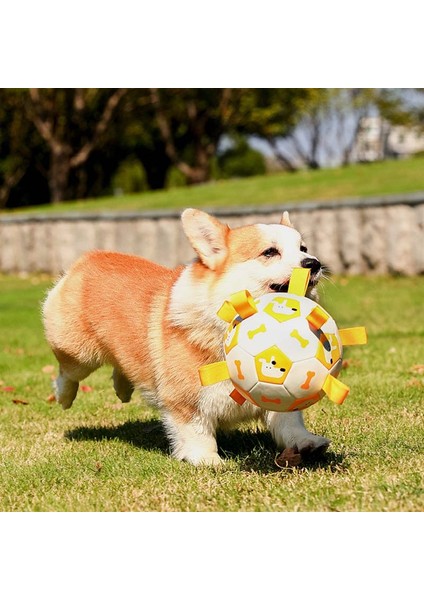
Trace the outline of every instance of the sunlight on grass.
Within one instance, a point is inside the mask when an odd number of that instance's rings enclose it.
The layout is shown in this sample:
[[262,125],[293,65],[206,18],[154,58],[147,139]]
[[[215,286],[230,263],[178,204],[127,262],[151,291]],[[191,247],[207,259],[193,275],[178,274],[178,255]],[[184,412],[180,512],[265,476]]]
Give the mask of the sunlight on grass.
[[44,340],[40,319],[40,304],[50,281],[41,277],[21,278],[0,276],[0,503],[3,511],[419,511],[424,509],[423,482],[424,415],[423,410],[424,375],[418,366],[423,363],[424,323],[421,318],[424,278],[340,278],[323,288],[322,301],[341,327],[365,324],[369,333],[368,346],[347,348],[346,366],[340,377],[352,390],[343,407],[338,407],[325,399],[305,412],[305,419],[311,429],[333,440],[326,457],[295,470],[278,470],[273,463],[274,450],[270,435],[253,424],[245,425],[232,433],[219,436],[220,453],[228,460],[222,470],[198,469],[170,458],[167,442],[156,412],[137,397],[129,405],[122,405],[114,395],[110,379],[110,369],[104,368],[95,373],[85,382],[93,391],[79,392],[73,408],[66,412],[49,401],[52,371],[56,363]]
[[296,173],[278,173],[242,179],[211,182],[203,185],[147,192],[136,194],[68,202],[58,206],[48,205],[14,211],[19,213],[34,212],[53,213],[67,210],[86,211],[180,209],[187,207],[215,208],[219,207],[291,203],[309,200],[327,200],[350,197],[364,197],[420,191],[424,191],[424,157],[416,157],[411,159],[368,164],[359,164],[343,167],[313,171],[300,171]]

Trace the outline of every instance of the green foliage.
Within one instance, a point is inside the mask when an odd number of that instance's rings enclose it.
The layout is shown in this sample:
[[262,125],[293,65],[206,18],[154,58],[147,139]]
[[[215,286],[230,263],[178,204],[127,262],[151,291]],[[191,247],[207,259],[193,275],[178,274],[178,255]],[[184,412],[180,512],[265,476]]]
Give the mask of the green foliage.
[[180,188],[187,186],[187,180],[183,173],[175,167],[171,167],[167,173],[165,186],[167,189]]
[[36,199],[39,194],[40,190],[38,173],[42,173],[46,166],[46,152],[41,138],[26,117],[25,113],[26,97],[26,91],[18,89],[0,89],[0,208],[7,206],[25,205],[30,203],[28,185],[32,184],[31,192]]
[[129,158],[121,163],[118,168],[112,179],[112,187],[115,193],[124,194],[136,193],[139,192],[146,191],[148,188],[147,180],[145,170],[141,163],[133,158]]
[[242,138],[238,138],[235,142],[234,145],[221,154],[218,158],[219,175],[224,179],[242,177],[247,177],[265,174],[266,170],[265,160],[263,154],[254,149],[249,146],[246,140]]
[[254,135],[266,139],[286,136],[298,123],[307,110],[311,103],[322,95],[322,90],[313,88],[269,88],[265,89],[246,89],[242,91],[235,107],[234,124],[234,129],[240,133]]
[[[381,89],[273,88],[268,89],[230,88],[95,89],[0,89],[0,206],[14,207],[80,198],[97,197],[109,192],[119,179],[123,191],[165,188],[204,182],[221,176],[217,170],[217,149],[222,136],[255,136],[267,141],[275,148],[276,141],[291,135],[299,123],[309,119],[315,122],[316,133],[318,117],[330,109],[341,112],[347,109],[359,112],[373,107],[393,123],[422,123],[422,111],[407,106],[400,90]],[[244,157],[227,156],[228,164],[222,171],[224,177],[241,176],[261,172],[259,156],[247,151]],[[143,165],[144,175],[123,164],[134,159]],[[316,147],[305,164],[313,167],[316,163]]]

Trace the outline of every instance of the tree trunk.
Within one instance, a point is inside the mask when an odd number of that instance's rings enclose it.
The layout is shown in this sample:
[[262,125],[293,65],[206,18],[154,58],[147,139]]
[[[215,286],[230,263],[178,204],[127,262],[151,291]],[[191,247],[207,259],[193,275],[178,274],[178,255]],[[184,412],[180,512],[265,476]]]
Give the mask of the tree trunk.
[[284,168],[287,172],[294,173],[298,171],[298,168],[294,164],[289,158],[289,157],[284,154],[278,146],[276,139],[271,137],[267,137],[269,138],[265,138],[270,146],[273,152],[274,156],[280,163]]
[[316,159],[312,158],[306,162],[309,169],[314,170],[318,170],[321,168],[320,164]]
[[190,167],[189,171],[185,168],[184,173],[187,179],[187,185],[193,185],[207,182],[209,179],[209,174],[210,174],[208,166],[197,166],[195,167]]
[[22,178],[25,172],[25,168],[21,167],[21,168],[16,169],[14,173],[4,177],[6,178],[3,183],[0,187],[0,208],[6,207],[11,192],[15,185],[17,185]]
[[172,163],[166,154],[163,146],[158,143],[155,147],[155,151],[148,151],[144,149],[140,149],[137,153],[137,157],[143,165],[146,173],[146,177],[149,188],[153,190],[158,189],[162,189],[165,187],[167,174]]
[[48,180],[51,197],[51,203],[58,204],[67,199],[68,186],[71,167],[69,154],[64,151],[60,151],[58,152],[53,152],[51,156],[51,161]]
[[204,141],[206,125],[206,119],[200,116],[194,100],[187,103],[188,122],[194,146],[194,165],[189,164],[181,158],[181,153],[177,150],[170,121],[163,107],[158,88],[150,88],[151,101],[154,108],[158,127],[161,134],[167,156],[173,165],[185,176],[188,185],[203,183],[209,180],[210,172],[210,163],[216,149],[217,142],[213,140],[208,142],[206,146]]
[[184,175],[185,173],[188,185],[193,185],[207,182],[210,177],[210,162],[216,148],[214,142],[209,142],[206,147],[202,143],[201,138],[198,138],[195,147],[194,165],[186,166]]

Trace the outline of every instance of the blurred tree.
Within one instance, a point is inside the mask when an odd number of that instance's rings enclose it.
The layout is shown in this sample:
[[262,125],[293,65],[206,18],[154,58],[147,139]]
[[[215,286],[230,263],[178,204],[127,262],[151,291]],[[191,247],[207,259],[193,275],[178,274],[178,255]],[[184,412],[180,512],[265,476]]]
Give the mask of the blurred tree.
[[417,95],[418,101],[413,108],[413,112],[415,117],[416,124],[420,126],[420,127],[424,127],[424,88],[415,88],[414,91]]
[[249,89],[241,90],[241,94],[238,99],[238,106],[236,112],[236,120],[235,127],[238,132],[264,140],[268,143],[275,156],[285,169],[292,172],[297,170],[298,166],[289,154],[285,152],[278,143],[281,139],[287,138],[295,129],[302,118],[321,96],[322,90],[311,88],[265,88],[263,89]]
[[[75,198],[93,197],[113,193],[114,186],[129,189],[155,189],[173,185],[200,183],[219,175],[219,144],[223,136],[259,139],[266,142],[286,170],[293,171],[301,167],[320,168],[324,155],[345,164],[354,160],[353,152],[361,118],[373,111],[394,123],[411,124],[424,123],[423,102],[415,106],[408,99],[412,92],[421,97],[423,90],[282,88],[260,89],[245,88],[187,89],[34,89],[28,90],[0,90],[0,205],[9,207]],[[227,156],[233,175],[252,172],[259,167],[258,157],[244,146],[236,151],[246,156]]]
[[218,143],[223,133],[227,131],[230,125],[232,113],[232,101],[235,93],[239,94],[240,90],[224,89],[166,89],[150,88],[150,97],[160,135],[166,154],[172,165],[176,167],[186,178],[188,184],[200,183],[208,180],[210,175],[210,165],[212,157],[216,154]]
[[266,170],[265,158],[263,154],[256,150],[250,147],[246,139],[240,136],[236,136],[233,140],[232,145],[218,156],[218,175],[223,178],[246,177],[257,175],[265,174]]
[[241,89],[220,88],[210,89],[163,89],[151,88],[150,93],[157,124],[166,153],[172,164],[184,174],[188,184],[204,182],[209,179],[212,159],[216,154],[218,143],[222,135],[237,133],[246,136],[250,135],[267,140],[283,164],[290,170],[296,169],[285,156],[278,154],[276,143],[278,138],[286,135],[295,127],[306,108],[311,97],[317,94],[317,89]]
[[323,160],[335,159],[343,164],[348,164],[351,159],[353,149],[358,135],[361,120],[369,111],[375,99],[375,90],[347,88],[322,88],[310,97],[304,108],[304,114],[298,125],[286,138],[290,145],[291,152],[297,163],[308,168],[317,169],[321,167]]
[[66,199],[69,188],[69,179],[72,170],[84,165],[98,144],[110,123],[120,101],[127,91],[126,89],[107,90],[103,89],[46,89],[30,88],[29,93],[30,101],[27,106],[27,114],[46,143],[50,153],[50,160],[48,174],[48,180],[52,203],[58,203]]
[[146,174],[141,162],[133,158],[129,158],[121,162],[117,170],[112,179],[113,191],[115,195],[119,195],[133,193],[138,193],[148,189]]
[[311,169],[317,169],[321,168],[320,150],[325,138],[325,118],[323,118],[327,111],[331,100],[331,90],[325,88],[314,90],[314,93],[304,102],[301,124],[303,132],[303,138],[297,135],[299,128],[293,130],[285,137],[291,139],[298,157],[305,166]]
[[43,141],[25,118],[25,104],[26,94],[25,90],[15,89],[0,89],[0,208],[10,204],[10,197],[30,171],[35,178],[38,171],[45,174],[45,154],[43,150]]
[[111,139],[110,147],[113,147],[120,156],[139,160],[143,165],[149,189],[160,189],[165,187],[168,172],[172,163],[166,152],[164,143],[161,137],[156,121],[155,114],[151,101],[150,89],[130,89],[123,99],[109,131]]
[[349,164],[353,159],[353,153],[360,129],[362,118],[372,114],[379,114],[389,122],[406,124],[410,122],[411,112],[405,103],[405,99],[397,90],[365,88],[324,88],[320,89],[309,89],[309,96],[304,99],[297,125],[273,142],[276,156],[283,159],[282,164],[313,169],[319,169],[323,164]]

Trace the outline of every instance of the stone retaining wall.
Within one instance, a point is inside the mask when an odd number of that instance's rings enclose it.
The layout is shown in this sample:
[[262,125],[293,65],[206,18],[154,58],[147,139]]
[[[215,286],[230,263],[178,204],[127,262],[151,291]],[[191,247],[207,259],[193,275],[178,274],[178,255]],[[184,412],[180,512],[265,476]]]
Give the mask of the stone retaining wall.
[[[209,211],[231,226],[257,222],[267,223],[278,222],[283,210],[289,210],[292,222],[302,233],[310,252],[316,255],[336,273],[358,274],[363,273],[391,273],[409,275],[424,273],[424,193],[366,199],[352,199],[333,202],[311,202],[290,205],[235,208]],[[58,214],[5,215],[0,217],[0,271],[6,273],[25,273],[42,272],[58,275],[86,250],[97,248],[138,254],[169,267],[192,260],[194,253],[184,235],[180,222],[180,212],[158,211],[153,212],[70,213]]]

